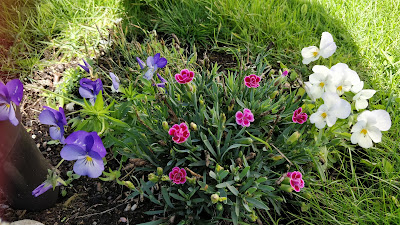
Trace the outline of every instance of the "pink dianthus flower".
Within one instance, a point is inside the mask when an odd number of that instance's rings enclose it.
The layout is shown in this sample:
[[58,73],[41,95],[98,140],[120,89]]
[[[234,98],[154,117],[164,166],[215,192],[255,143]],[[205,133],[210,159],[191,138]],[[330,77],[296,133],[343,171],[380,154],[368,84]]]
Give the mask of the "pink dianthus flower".
[[187,174],[185,169],[184,168],[174,167],[170,173],[169,172],[169,177],[171,181],[172,181],[176,184],[184,184],[186,181],[186,176]]
[[192,71],[187,70],[189,69],[185,69],[181,70],[180,74],[176,74],[175,77],[176,81],[181,84],[184,84],[192,81],[194,77],[194,72]]
[[182,123],[178,125],[178,124],[173,125],[169,130],[169,135],[173,136],[172,140],[176,143],[181,143],[185,142],[190,135],[190,132],[185,122]]
[[297,192],[300,192],[300,189],[304,187],[304,182],[302,178],[302,174],[300,172],[296,171],[292,172],[288,172],[286,176],[290,178],[290,184],[293,189]]
[[295,124],[296,123],[302,124],[307,121],[308,115],[306,113],[302,112],[302,108],[300,106],[298,109],[294,111],[292,118],[292,120]]
[[250,126],[250,122],[253,122],[254,120],[254,116],[250,110],[246,108],[245,108],[243,112],[239,111],[236,113],[236,120],[237,124],[242,125],[244,127],[248,127]]
[[256,75],[252,74],[250,75],[245,77],[244,80],[245,85],[250,88],[255,88],[259,87],[259,83],[261,79],[262,78]]

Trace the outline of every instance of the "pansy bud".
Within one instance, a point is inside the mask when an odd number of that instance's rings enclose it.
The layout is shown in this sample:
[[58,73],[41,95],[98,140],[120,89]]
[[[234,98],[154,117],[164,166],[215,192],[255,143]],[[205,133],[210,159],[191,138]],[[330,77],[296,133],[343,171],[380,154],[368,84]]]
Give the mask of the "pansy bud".
[[154,173],[150,173],[148,176],[148,180],[153,182],[156,183],[160,180],[159,179]]
[[163,176],[163,168],[159,167],[157,167],[157,175],[161,176],[162,174]]
[[217,194],[212,194],[211,197],[211,202],[214,204],[218,202],[219,200],[219,195]]
[[163,121],[162,124],[164,130],[167,131],[169,130],[169,126],[167,121]]
[[241,150],[239,153],[239,156],[237,157],[241,158],[243,156],[243,152]]
[[191,121],[190,126],[193,131],[197,131],[197,126],[193,121],[192,123]]
[[236,140],[237,143],[244,144],[252,144],[253,143],[253,139],[251,138],[243,138]]
[[186,177],[186,181],[187,180],[189,184],[195,185],[196,183],[196,179],[197,181],[196,177],[193,177],[189,178],[191,177]]
[[296,131],[287,139],[286,143],[287,141],[287,144],[291,144],[296,142],[299,138],[301,135],[298,131]]
[[293,189],[290,185],[285,184],[281,184],[280,189],[283,191],[290,193],[294,190]]

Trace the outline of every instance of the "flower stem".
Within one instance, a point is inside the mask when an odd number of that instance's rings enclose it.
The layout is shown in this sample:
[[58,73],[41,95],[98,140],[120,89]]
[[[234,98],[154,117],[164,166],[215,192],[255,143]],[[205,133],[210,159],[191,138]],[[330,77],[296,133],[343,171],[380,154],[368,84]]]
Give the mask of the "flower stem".
[[63,163],[64,159],[60,159],[62,160],[56,165],[55,169],[56,169]]

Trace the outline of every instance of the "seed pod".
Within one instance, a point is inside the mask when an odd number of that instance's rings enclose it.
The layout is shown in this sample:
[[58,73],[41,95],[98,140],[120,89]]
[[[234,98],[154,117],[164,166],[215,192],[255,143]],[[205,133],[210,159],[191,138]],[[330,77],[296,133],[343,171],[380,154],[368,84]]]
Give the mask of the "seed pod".
[[218,203],[216,207],[217,210],[219,211],[223,211],[223,205],[220,203]]
[[164,130],[167,131],[169,130],[169,126],[167,121],[163,121],[162,124]]
[[192,123],[191,121],[190,126],[193,131],[197,131],[197,126],[193,121]]
[[292,144],[296,142],[299,138],[301,135],[298,131],[296,131],[287,139],[286,143],[288,144]]
[[159,167],[157,167],[157,175],[161,176],[162,174],[163,176],[163,168]]
[[217,194],[212,194],[211,197],[211,202],[214,204],[218,202],[219,200],[219,195]]

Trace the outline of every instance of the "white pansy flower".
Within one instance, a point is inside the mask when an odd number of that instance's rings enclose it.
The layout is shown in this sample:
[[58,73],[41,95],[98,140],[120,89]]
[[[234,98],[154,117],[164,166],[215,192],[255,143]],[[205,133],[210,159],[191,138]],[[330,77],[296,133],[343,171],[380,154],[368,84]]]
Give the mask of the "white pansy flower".
[[315,101],[316,100],[316,96],[315,98],[311,93],[311,89],[313,85],[309,82],[304,82],[304,88],[308,96],[310,97],[312,101]]
[[351,137],[351,142],[354,144],[358,144],[364,148],[368,148],[372,147],[372,142],[377,143],[381,141],[382,135],[381,131],[386,131],[390,129],[391,125],[391,121],[389,113],[384,110],[378,110],[370,111],[366,110],[359,115],[357,119],[358,122],[354,125],[351,131],[353,133]]
[[312,69],[314,73],[309,76],[309,83],[312,85],[309,85],[310,93],[313,97],[317,99],[321,97],[324,92],[334,92],[335,88],[333,84],[331,73],[332,73],[331,70],[324,66],[319,65],[315,65]]
[[336,90],[336,93],[340,96],[345,92],[346,92],[350,91],[353,86],[353,85],[357,85],[361,82],[359,77],[357,73],[353,70],[350,69],[347,64],[341,63],[339,63],[331,67],[332,75],[332,80]]
[[329,57],[335,52],[337,47],[333,39],[332,35],[328,32],[323,32],[321,37],[320,48],[319,48],[315,46],[310,46],[302,49],[301,53],[303,57],[303,64],[308,64],[311,62],[317,60],[321,55],[324,59]]
[[321,129],[328,125],[328,127],[332,127],[336,122],[337,118],[344,119],[349,116],[351,111],[351,107],[350,103],[345,100],[340,98],[336,93],[330,92],[325,92],[322,96],[323,101],[324,99],[324,104],[319,107],[316,113],[312,114],[310,117],[310,122],[314,124],[317,128]]
[[354,84],[352,88],[351,87],[351,92],[355,93],[355,94],[359,92],[363,89],[364,82],[362,81],[359,82]]
[[375,90],[369,89],[364,89],[366,90],[362,90],[356,94],[353,98],[353,99],[355,102],[355,107],[359,112],[359,110],[367,108],[368,104],[367,98],[368,99],[370,99],[376,92]]

